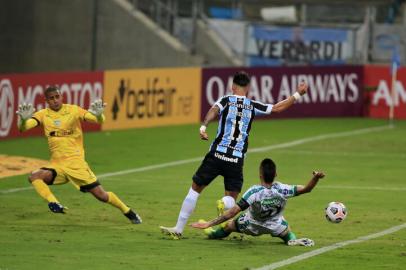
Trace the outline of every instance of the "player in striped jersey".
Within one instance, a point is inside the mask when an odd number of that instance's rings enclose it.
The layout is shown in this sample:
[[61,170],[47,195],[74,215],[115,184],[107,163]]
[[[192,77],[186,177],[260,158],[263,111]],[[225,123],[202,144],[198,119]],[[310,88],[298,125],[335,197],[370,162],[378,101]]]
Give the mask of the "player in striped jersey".
[[[210,239],[220,239],[228,236],[233,232],[237,232],[249,235],[258,236],[264,234],[269,234],[276,237],[280,237],[288,245],[314,246],[314,241],[307,238],[297,239],[295,235],[291,230],[287,222],[283,216],[284,209],[289,198],[310,192],[317,184],[319,180],[326,175],[322,172],[313,172],[313,176],[306,186],[296,185],[288,185],[274,181],[276,174],[276,165],[271,159],[267,158],[262,161],[260,167],[260,185],[255,185],[249,188],[235,206],[217,218],[209,222],[201,221],[192,224],[192,227],[203,229]],[[221,223],[229,220],[225,227],[221,226],[215,230],[211,227]],[[249,210],[239,215],[236,219],[231,220],[234,216],[247,209]]]
[[219,116],[219,123],[216,137],[211,145],[209,150],[202,163],[194,175],[192,185],[182,205],[179,215],[177,223],[175,227],[166,227],[160,226],[162,232],[171,236],[175,239],[179,239],[189,218],[193,211],[200,194],[218,175],[224,176],[225,196],[218,203],[217,207],[220,215],[225,210],[232,208],[235,204],[235,200],[241,191],[243,183],[243,167],[244,159],[248,146],[248,139],[253,119],[256,115],[265,114],[278,113],[287,109],[294,104],[294,102],[307,92],[308,85],[302,81],[299,86],[296,93],[286,99],[281,101],[276,104],[265,104],[246,98],[250,87],[250,78],[247,73],[240,71],[235,74],[233,78],[232,90],[233,94],[220,98],[212,107],[208,112],[200,129],[200,137],[204,140],[208,140],[208,135],[206,132],[206,128],[210,121]]

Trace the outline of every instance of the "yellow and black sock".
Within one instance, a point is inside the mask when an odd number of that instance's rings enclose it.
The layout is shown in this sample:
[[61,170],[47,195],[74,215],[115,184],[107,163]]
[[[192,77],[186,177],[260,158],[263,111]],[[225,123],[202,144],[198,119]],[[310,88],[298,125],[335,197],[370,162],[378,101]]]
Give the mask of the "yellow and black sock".
[[126,205],[112,192],[107,192],[108,194],[108,203],[117,208],[121,210],[121,212],[125,214],[129,212],[130,210],[130,208]]
[[51,191],[47,184],[41,179],[36,179],[32,181],[32,184],[37,193],[43,198],[49,202],[58,202],[58,201]]

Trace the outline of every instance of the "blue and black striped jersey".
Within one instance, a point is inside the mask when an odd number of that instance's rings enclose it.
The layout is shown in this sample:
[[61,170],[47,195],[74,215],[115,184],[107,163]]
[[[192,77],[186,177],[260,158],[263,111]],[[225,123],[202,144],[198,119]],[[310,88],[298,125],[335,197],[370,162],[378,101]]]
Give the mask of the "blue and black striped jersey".
[[243,158],[248,148],[248,139],[251,125],[255,115],[264,114],[270,114],[273,106],[272,104],[264,104],[260,102],[254,101],[244,96],[228,95],[219,99],[214,105],[220,107],[220,118],[216,137],[212,144],[211,143],[210,151],[223,153],[227,156],[232,157]]

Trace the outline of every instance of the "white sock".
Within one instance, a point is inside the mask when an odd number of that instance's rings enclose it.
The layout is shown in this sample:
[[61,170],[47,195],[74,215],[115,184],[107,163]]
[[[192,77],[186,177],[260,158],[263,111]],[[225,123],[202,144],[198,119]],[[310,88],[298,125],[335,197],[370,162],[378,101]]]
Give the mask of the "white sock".
[[178,233],[182,233],[185,227],[190,216],[193,212],[195,208],[196,204],[197,201],[200,194],[192,189],[193,188],[190,188],[188,193],[183,202],[179,215],[177,223],[175,227],[175,229]]
[[235,201],[233,197],[229,196],[224,196],[222,199],[222,200],[224,203],[225,209],[223,210],[227,210],[230,209],[235,206]]

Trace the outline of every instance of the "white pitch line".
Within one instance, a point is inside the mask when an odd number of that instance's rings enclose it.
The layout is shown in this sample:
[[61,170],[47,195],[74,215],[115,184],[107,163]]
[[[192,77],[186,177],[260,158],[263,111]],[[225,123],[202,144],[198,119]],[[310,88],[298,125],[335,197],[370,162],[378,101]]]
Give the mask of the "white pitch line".
[[105,178],[109,177],[114,176],[129,174],[133,173],[146,171],[175,166],[196,162],[202,160],[202,156],[198,158],[194,158],[165,163],[153,165],[137,168],[136,168],[125,170],[109,173],[102,174],[97,177],[99,178]]
[[26,186],[28,187],[16,188],[8,189],[4,190],[0,190],[0,194],[5,194],[18,192],[28,190],[33,189],[32,186]]
[[366,190],[370,190],[389,191],[406,191],[406,187],[391,187],[373,186],[332,186],[334,185],[329,186],[323,185],[321,185],[316,188],[321,189],[349,189]]
[[[284,143],[277,144],[263,147],[253,148],[247,152],[252,153],[264,152],[276,149],[286,148],[295,146],[311,142],[327,139],[343,137],[362,134],[374,132],[378,132],[384,130],[393,128],[393,126],[386,125],[384,126],[380,126],[349,131],[343,132],[324,134],[306,138]],[[102,174],[97,177],[100,179],[115,176],[147,171],[175,166],[201,161],[203,157],[198,157],[189,159],[181,160],[165,163],[124,170]],[[6,194],[13,193],[21,191],[29,190],[33,187],[24,187],[20,188],[16,188],[3,190],[0,190],[0,194]]]
[[362,134],[381,131],[384,130],[393,128],[393,126],[387,125],[383,126],[368,128],[355,130],[343,132],[324,134],[312,137],[296,140],[290,142],[278,144],[276,145],[272,145],[264,147],[255,148],[251,149],[250,153],[263,152],[271,150],[290,147],[307,143],[327,139],[343,137]]
[[292,257],[288,259],[277,262],[259,268],[251,269],[254,270],[271,270],[286,266],[318,255],[333,250],[352,244],[355,244],[363,242],[383,236],[393,233],[406,228],[406,223],[398,225],[377,233],[359,237],[355,239],[336,243],[331,245],[327,246],[308,252],[302,254],[297,256]]
[[278,153],[287,154],[292,154],[311,155],[315,155],[336,156],[340,156],[361,157],[376,157],[380,158],[384,157],[395,158],[406,158],[406,154],[402,153],[387,153],[381,152],[383,153],[373,152],[330,152],[322,151],[302,150],[277,150]]

